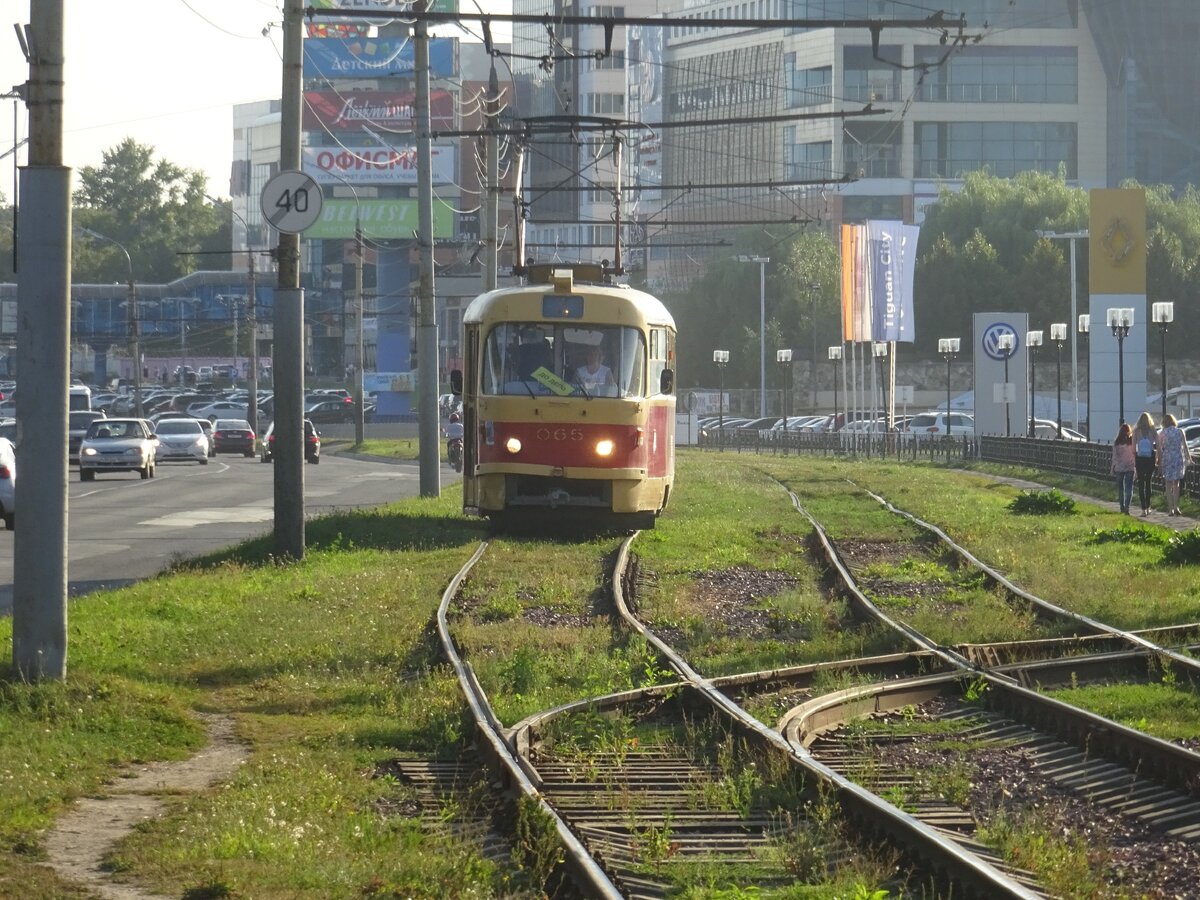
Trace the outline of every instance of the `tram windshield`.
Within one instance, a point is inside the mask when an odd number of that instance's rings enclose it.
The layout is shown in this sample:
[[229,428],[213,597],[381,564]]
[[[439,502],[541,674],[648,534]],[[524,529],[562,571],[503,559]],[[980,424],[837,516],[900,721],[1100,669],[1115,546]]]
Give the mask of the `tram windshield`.
[[512,322],[497,324],[487,336],[482,367],[482,393],[489,395],[551,395],[585,397],[615,397],[636,398],[645,396],[646,351],[642,334],[635,328],[620,326]]

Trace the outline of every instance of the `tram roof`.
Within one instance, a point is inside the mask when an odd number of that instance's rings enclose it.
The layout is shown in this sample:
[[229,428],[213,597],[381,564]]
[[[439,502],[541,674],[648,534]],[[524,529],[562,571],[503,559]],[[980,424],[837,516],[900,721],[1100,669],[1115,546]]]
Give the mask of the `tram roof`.
[[522,300],[540,303],[540,298],[546,295],[570,295],[613,299],[634,305],[646,320],[675,327],[673,317],[662,302],[655,296],[625,284],[577,282],[569,268],[555,269],[550,279],[517,286],[500,288],[477,296],[464,311],[464,323],[478,323],[497,314],[497,309],[506,304],[512,307],[514,317],[541,318],[519,309]]

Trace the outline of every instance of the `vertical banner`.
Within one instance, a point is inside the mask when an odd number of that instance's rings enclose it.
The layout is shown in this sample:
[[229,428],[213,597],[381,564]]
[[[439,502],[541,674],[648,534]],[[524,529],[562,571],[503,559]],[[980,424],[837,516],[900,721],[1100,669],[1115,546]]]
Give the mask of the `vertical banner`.
[[[412,371],[410,327],[410,285],[409,246],[398,246],[378,249],[377,282],[377,337],[376,370],[401,376]],[[388,390],[378,393],[377,416],[398,416],[412,412],[411,392]],[[392,379],[396,386],[405,386],[402,378]]]
[[870,261],[868,291],[872,313],[872,341],[914,342],[915,337],[912,289],[917,240],[919,236],[919,227],[906,225],[898,221],[883,221],[871,220],[866,227]]
[[853,342],[870,341],[872,313],[870,302],[868,270],[869,250],[866,229],[863,225],[842,225],[842,286],[843,340]]

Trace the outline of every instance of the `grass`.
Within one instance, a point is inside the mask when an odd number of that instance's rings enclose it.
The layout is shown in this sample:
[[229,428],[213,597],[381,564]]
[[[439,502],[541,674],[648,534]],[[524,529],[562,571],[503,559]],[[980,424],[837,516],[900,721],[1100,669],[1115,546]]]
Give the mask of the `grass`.
[[363,443],[355,446],[355,452],[365,455],[387,459],[410,461],[418,460],[419,453],[419,440],[414,437],[405,439],[365,439]]
[[[168,816],[142,826],[112,854],[110,868],[156,890],[204,897],[529,896],[545,856],[534,846],[525,869],[484,859],[471,841],[431,834],[386,810],[408,797],[408,788],[381,774],[397,756],[453,757],[468,740],[459,688],[438,658],[426,626],[444,586],[485,532],[480,523],[461,517],[454,491],[438,500],[414,500],[308,523],[308,557],[300,564],[275,561],[270,535],[176,568],[170,574],[118,591],[91,594],[70,606],[70,676],[65,684],[27,685],[0,679],[0,894],[34,898],[87,896],[43,867],[43,834],[73,799],[93,794],[131,762],[185,758],[205,741],[193,709],[233,714],[251,758],[227,786],[171,802]],[[678,483],[667,514],[638,540],[641,614],[708,675],[893,651],[901,644],[890,634],[851,622],[843,602],[827,599],[805,552],[808,529],[772,476],[805,493],[837,534],[889,540],[917,534],[873,503],[855,500],[848,478],[929,519],[1035,594],[1129,628],[1192,621],[1200,585],[1158,562],[1162,545],[1150,539],[1096,540],[1121,527],[1122,517],[1082,502],[1070,516],[1015,516],[1006,508],[1019,489],[931,465],[751,457],[680,450]],[[499,565],[467,583],[466,610],[454,623],[465,651],[507,722],[567,700],[668,679],[647,644],[614,627],[604,606],[606,569],[617,540],[603,537],[584,541],[499,540],[490,555]],[[1088,688],[1067,696],[1159,736],[1187,740],[1200,726],[1200,714],[1165,682],[1136,688]],[[715,628],[705,575],[736,572],[762,588],[743,604],[767,622],[766,631]],[[944,580],[954,573],[929,562],[895,567],[894,577]],[[601,747],[650,738],[620,724],[596,729]],[[416,458],[415,440],[361,448],[375,455]],[[698,873],[690,896],[723,896],[724,882]],[[0,654],[11,656],[11,620],[0,620]],[[745,784],[729,783],[731,798],[745,797]],[[833,896],[810,884],[804,896]],[[788,852],[804,856],[803,837]]]

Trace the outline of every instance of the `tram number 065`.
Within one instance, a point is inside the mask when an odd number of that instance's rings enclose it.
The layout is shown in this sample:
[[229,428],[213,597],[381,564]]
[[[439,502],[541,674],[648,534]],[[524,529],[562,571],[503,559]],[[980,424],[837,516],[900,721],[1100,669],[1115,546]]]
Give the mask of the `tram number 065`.
[[538,440],[543,441],[565,442],[568,441],[575,442],[582,441],[584,437],[582,429],[576,428],[569,428],[563,427],[554,429],[544,427],[538,429],[536,433]]

